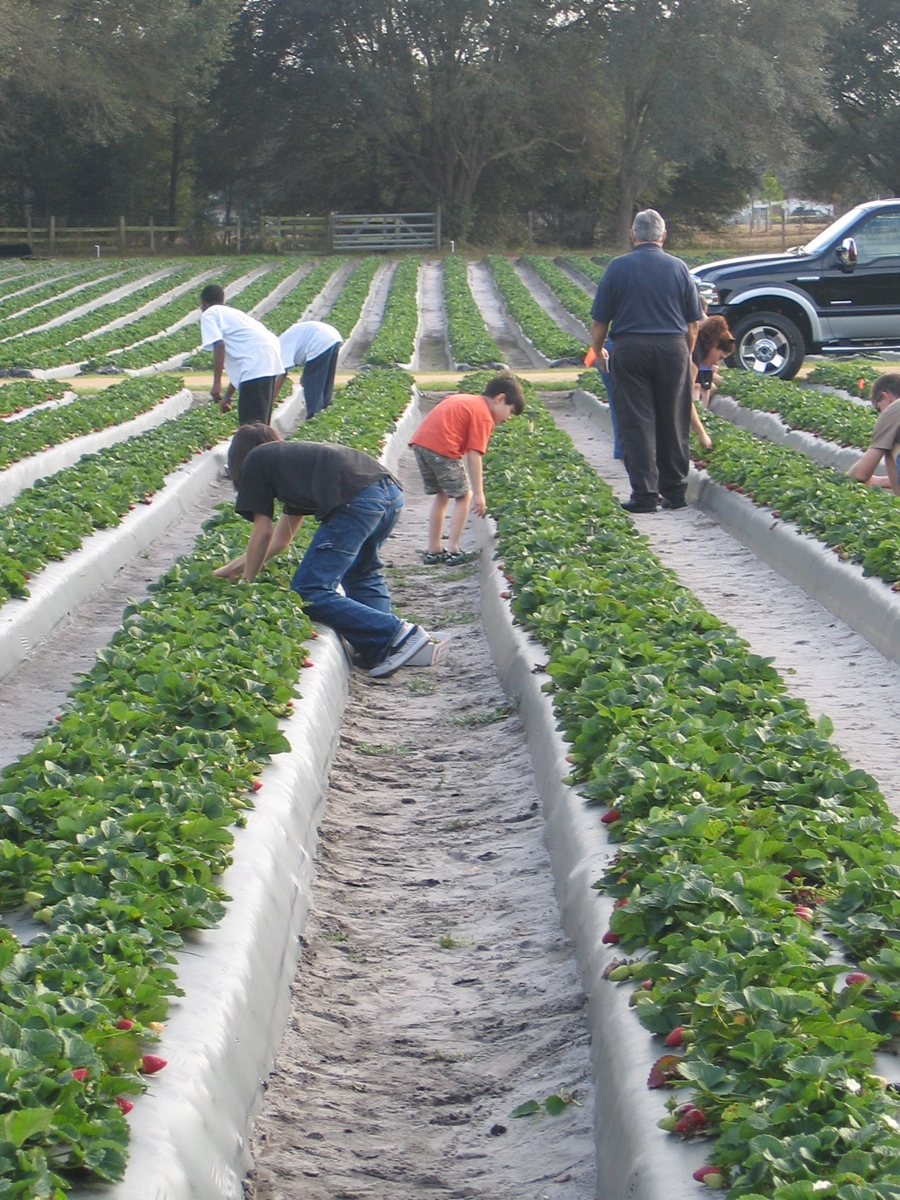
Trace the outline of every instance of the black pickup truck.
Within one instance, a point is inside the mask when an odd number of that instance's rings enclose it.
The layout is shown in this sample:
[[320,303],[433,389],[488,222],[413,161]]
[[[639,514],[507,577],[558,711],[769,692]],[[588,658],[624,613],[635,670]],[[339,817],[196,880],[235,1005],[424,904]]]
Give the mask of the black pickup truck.
[[736,340],[734,364],[761,374],[789,379],[795,376],[807,354],[842,354],[900,349],[900,198],[865,203],[849,211],[805,245],[785,253],[753,255],[706,264],[691,271],[711,313],[724,315]]

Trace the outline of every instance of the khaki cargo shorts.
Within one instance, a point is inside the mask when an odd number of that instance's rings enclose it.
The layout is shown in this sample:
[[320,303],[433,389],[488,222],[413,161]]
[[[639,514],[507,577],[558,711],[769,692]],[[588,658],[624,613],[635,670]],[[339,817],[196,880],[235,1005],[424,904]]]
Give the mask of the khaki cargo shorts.
[[461,459],[450,459],[424,447],[414,444],[412,447],[424,482],[426,493],[430,496],[441,492],[454,499],[459,498],[471,492],[471,485],[465,461]]

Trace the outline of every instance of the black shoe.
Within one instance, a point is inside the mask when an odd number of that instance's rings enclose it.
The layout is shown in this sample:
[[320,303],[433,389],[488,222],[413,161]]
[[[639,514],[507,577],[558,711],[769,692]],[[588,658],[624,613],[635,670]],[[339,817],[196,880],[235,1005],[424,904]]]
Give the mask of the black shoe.
[[666,510],[677,510],[687,507],[687,502],[684,497],[680,497],[674,500],[670,500],[664,497],[661,499],[661,507]]
[[638,502],[633,497],[628,500],[621,502],[622,509],[632,514],[656,513],[658,507],[654,504],[646,504]]

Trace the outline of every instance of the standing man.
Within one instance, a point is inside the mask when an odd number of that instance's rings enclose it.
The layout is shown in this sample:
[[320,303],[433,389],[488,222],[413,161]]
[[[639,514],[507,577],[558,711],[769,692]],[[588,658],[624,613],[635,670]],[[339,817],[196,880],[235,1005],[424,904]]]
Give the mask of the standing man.
[[342,335],[334,326],[318,321],[299,321],[280,334],[279,341],[283,365],[283,371],[276,383],[275,392],[277,396],[291,367],[297,365],[303,365],[301,379],[306,407],[306,420],[330,405],[332,399],[337,361],[343,341]]
[[[632,251],[610,262],[600,282],[592,310],[591,341],[599,363],[608,358],[615,397],[619,443],[633,494],[621,506],[630,513],[656,512],[661,496],[663,508],[684,508],[688,472],[692,397],[691,356],[702,311],[696,286],[685,264],[662,250],[667,228],[659,213],[650,209],[637,213],[631,231]],[[612,337],[613,352],[608,356],[604,344],[609,329]]]
[[[879,415],[874,427],[869,448],[846,473],[851,478],[864,483],[889,489],[900,496],[900,486],[896,461],[900,445],[900,374],[884,374],[873,383],[870,395],[871,403]],[[886,474],[874,474],[883,458]]]
[[[240,310],[224,305],[225,295],[222,286],[210,284],[200,294],[202,349],[212,350],[214,371],[211,395],[223,412],[230,410],[233,393],[238,392],[238,424],[257,422],[269,424],[274,401],[276,378],[282,374],[281,352],[277,337],[261,323]],[[224,396],[221,391],[223,370],[228,375],[229,387]]]

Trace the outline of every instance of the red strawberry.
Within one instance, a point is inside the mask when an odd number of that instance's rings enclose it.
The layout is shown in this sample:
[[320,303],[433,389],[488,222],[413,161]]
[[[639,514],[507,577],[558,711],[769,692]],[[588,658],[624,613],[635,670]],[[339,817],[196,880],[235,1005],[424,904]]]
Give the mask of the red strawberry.
[[678,1047],[684,1044],[684,1033],[683,1026],[677,1026],[669,1033],[665,1039],[665,1045],[669,1047]]
[[601,822],[605,824],[612,824],[620,819],[621,815],[617,810],[610,810],[601,817]]
[[653,979],[645,979],[641,981],[641,988],[645,990],[652,990],[653,984]]
[[809,922],[813,921],[815,915],[813,909],[808,906],[802,905],[796,905],[793,909],[794,916]]
[[619,935],[609,930],[602,936],[602,944],[614,944],[618,943],[620,939]]
[[263,783],[259,780],[253,780],[251,786],[253,791],[257,792],[262,789]]
[[119,1096],[115,1098],[115,1102],[120,1109],[123,1115],[126,1115],[133,1110],[133,1103],[124,1097]]
[[72,1070],[71,1075],[73,1079],[79,1082],[83,1082],[88,1078],[89,1072],[87,1068],[77,1068]]
[[869,976],[862,972],[849,972],[846,977],[846,983],[851,986],[864,983],[869,980]]
[[511,598],[511,593],[508,591],[502,591],[500,594],[500,598],[507,600]]
[[694,1180],[704,1183],[707,1186],[714,1189],[722,1188],[724,1185],[724,1178],[721,1169],[711,1164],[706,1164],[696,1170],[693,1174]]
[[312,660],[308,658],[304,658],[301,664],[303,668],[309,668],[315,666]]
[[125,1018],[121,1018],[115,1022],[115,1027],[120,1030],[127,1031],[133,1028],[134,1024],[132,1020]]
[[140,1070],[145,1074],[153,1074],[163,1069],[167,1064],[167,1060],[155,1055],[146,1054],[142,1058]]

